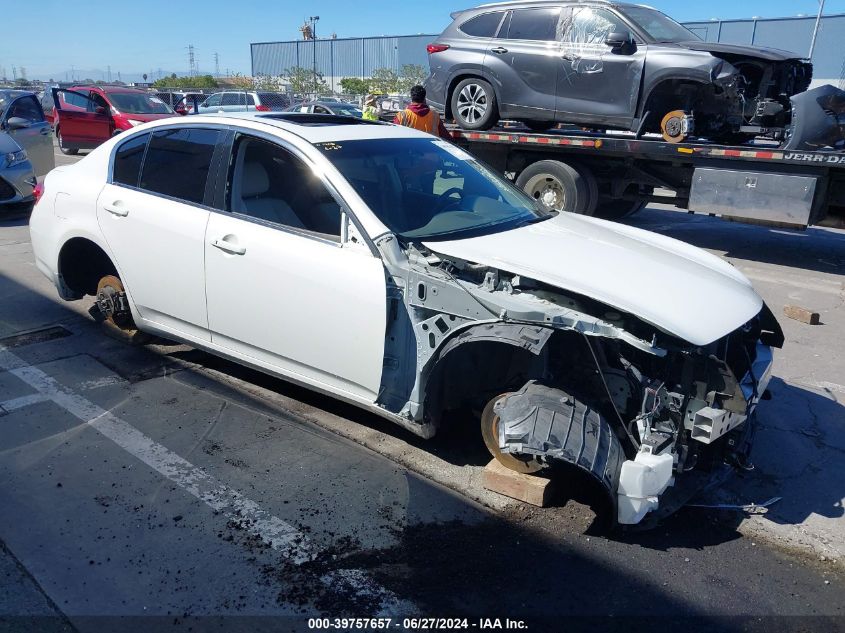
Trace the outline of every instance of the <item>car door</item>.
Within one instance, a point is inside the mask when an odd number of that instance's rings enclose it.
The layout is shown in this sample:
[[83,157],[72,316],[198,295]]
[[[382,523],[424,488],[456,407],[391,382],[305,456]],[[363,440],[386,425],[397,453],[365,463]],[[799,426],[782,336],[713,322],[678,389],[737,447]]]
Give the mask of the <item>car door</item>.
[[205,127],[167,127],[150,133],[135,135],[118,145],[114,154],[112,175],[97,200],[97,216],[100,227],[116,260],[122,279],[141,317],[169,331],[198,340],[209,340],[204,285],[204,236],[210,213],[209,203],[214,179],[209,177],[216,154],[223,151],[225,132]]
[[502,111],[514,118],[541,119],[551,119],[554,115],[556,100],[558,54],[557,29],[561,7],[545,7],[514,8],[500,27],[498,37],[490,40],[484,60],[484,71],[496,87]]
[[[87,94],[71,90],[52,88],[56,111],[56,124],[58,128],[57,134],[61,135],[63,145],[68,148],[82,149],[96,147],[110,138],[114,132],[114,122],[109,111],[93,102]],[[67,103],[74,107],[69,108]]]
[[382,261],[361,245],[340,241],[342,204],[293,147],[244,134],[237,136],[228,166],[226,211],[210,215],[205,244],[208,319],[212,342],[258,364],[307,383],[351,395],[360,400],[374,402],[379,391],[383,363],[386,316],[386,284]]
[[561,40],[561,62],[558,76],[557,99],[557,119],[568,121],[628,126],[635,115],[647,47],[642,42],[614,49],[605,42],[610,33],[631,32],[630,28],[620,16],[607,8],[591,6],[575,6],[563,21]]
[[198,106],[198,113],[203,114],[219,112],[222,112],[221,106],[223,93],[218,93],[210,96]]
[[25,95],[14,100],[8,108],[0,125],[27,153],[37,176],[45,176],[55,165],[55,161],[52,138],[52,131],[50,125],[45,118],[41,107],[34,95]]

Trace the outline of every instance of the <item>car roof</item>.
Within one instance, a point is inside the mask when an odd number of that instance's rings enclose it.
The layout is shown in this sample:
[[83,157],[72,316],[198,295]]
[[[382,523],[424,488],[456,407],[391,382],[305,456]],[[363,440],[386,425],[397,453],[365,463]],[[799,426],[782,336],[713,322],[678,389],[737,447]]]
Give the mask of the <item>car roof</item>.
[[654,8],[647,5],[622,2],[617,2],[613,0],[505,0],[500,2],[487,3],[461,11],[456,12],[455,15],[482,8],[497,7],[505,7],[543,4],[556,5],[573,4],[602,5],[618,7],[635,7]]
[[100,85],[77,85],[70,88],[70,90],[89,89],[96,89],[108,94],[115,93],[137,93],[148,94],[147,91],[126,86]]
[[295,135],[312,144],[331,142],[388,138],[412,138],[435,139],[431,135],[406,127],[385,123],[364,121],[358,118],[319,114],[236,112],[204,115],[194,115],[182,118],[167,118],[144,124],[144,128],[150,129],[155,127],[189,123],[209,123],[219,125],[246,123],[250,127],[259,127],[266,131],[279,130]]

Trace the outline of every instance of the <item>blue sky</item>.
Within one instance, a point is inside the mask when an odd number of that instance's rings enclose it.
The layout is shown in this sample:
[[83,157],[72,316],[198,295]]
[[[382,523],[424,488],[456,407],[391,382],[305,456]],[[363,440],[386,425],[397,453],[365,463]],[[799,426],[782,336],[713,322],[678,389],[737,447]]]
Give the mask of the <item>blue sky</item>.
[[[479,4],[485,0],[416,0],[412,2],[390,1],[312,0],[308,2],[207,0],[143,0],[137,3],[124,3],[113,0],[42,0],[38,5],[38,19],[23,22],[34,28],[4,28],[0,43],[0,71],[12,76],[12,66],[25,66],[28,78],[61,79],[73,68],[95,79],[105,78],[110,64],[113,80],[120,71],[123,79],[134,79],[135,75],[163,70],[186,73],[188,66],[188,44],[194,44],[198,68],[204,72],[214,72],[214,52],[218,53],[220,70],[248,74],[250,70],[249,42],[298,39],[298,28],[309,15],[320,15],[316,34],[324,38],[334,32],[340,37],[375,35],[390,35],[439,32],[448,24],[450,12]],[[643,0],[681,21],[717,18],[774,17],[816,13],[818,0],[710,0],[706,2],[690,2],[686,0]],[[826,13],[845,13],[845,0],[827,0]]]

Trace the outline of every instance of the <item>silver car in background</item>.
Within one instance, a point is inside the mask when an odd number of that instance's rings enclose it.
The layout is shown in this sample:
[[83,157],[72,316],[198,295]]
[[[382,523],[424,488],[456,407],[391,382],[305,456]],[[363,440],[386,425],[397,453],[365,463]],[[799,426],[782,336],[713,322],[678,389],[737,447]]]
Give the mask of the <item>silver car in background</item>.
[[279,92],[265,91],[224,91],[212,94],[198,105],[197,114],[206,114],[228,112],[261,111],[282,111],[290,107],[291,103],[287,95]]
[[30,92],[14,90],[0,90],[0,208],[16,207],[20,203],[28,203],[34,199],[33,192],[38,176],[42,177],[55,166],[51,129],[50,125],[46,120],[41,106],[35,95]]

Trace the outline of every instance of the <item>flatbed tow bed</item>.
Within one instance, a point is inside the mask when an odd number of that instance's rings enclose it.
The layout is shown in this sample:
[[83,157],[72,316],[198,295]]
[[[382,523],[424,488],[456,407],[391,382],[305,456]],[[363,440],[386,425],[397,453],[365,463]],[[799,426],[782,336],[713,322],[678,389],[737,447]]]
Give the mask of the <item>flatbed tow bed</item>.
[[[638,137],[631,133],[598,133],[569,128],[540,133],[528,131],[517,125],[478,132],[447,126],[456,144],[504,174],[547,207],[615,219],[631,215],[650,202],[671,204],[691,212],[705,213],[739,221],[797,228],[818,225],[845,227],[845,151],[794,151],[781,149],[772,142],[759,141],[741,146],[722,146],[705,141],[670,143],[657,136]],[[655,189],[667,190],[675,195],[656,195]]]

